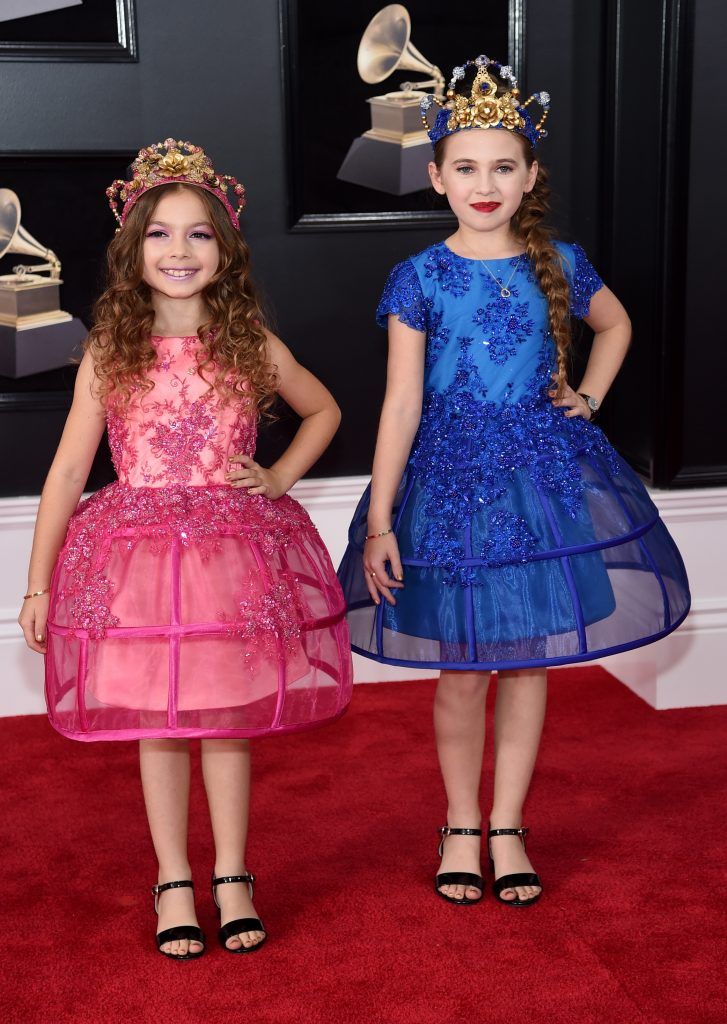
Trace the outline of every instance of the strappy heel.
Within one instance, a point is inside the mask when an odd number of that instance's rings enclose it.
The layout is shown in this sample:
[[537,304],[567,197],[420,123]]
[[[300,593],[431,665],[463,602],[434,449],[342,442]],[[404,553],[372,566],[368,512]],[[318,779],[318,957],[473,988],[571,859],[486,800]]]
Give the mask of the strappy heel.
[[[435,889],[438,895],[449,902],[459,905],[468,905],[478,903],[484,895],[484,886],[482,876],[467,872],[445,872],[435,876]],[[446,885],[460,885],[480,889],[480,896],[474,899],[466,897],[458,898],[451,897],[441,892],[440,887]],[[443,857],[444,841],[449,835],[463,835],[482,836],[482,829],[461,829],[444,826],[437,831],[442,837],[439,845],[438,854],[439,858]]]
[[[173,960],[189,960],[196,959],[202,956],[204,952],[205,937],[199,926],[183,925],[166,929],[156,935],[157,946],[161,954]],[[196,952],[189,951],[185,954],[176,954],[162,950],[161,946],[169,941],[185,940],[194,941],[202,944],[202,949]],[[158,916],[158,898],[165,891],[176,888],[194,888],[191,880],[180,880],[154,885],[151,890],[154,897],[154,909]]]
[[[260,949],[267,939],[267,933],[260,918],[244,918],[231,921],[221,927],[218,934],[220,944],[227,952],[235,954],[251,953]],[[249,873],[241,875],[215,877],[213,872],[211,884],[214,902],[221,914],[221,910],[216,893],[216,887],[221,884],[236,883],[247,883],[249,888],[250,899],[253,900],[255,876]],[[246,947],[242,944],[237,948],[231,948],[226,944],[230,938],[243,932],[251,932],[253,931],[263,932],[263,938],[252,946]]]
[[[542,883],[537,873],[511,873],[495,879],[493,883],[493,892],[498,900],[508,905],[521,907],[530,905],[538,901],[542,894]],[[514,835],[520,838],[523,847],[525,851],[525,839],[529,832],[529,828],[520,828],[516,829],[488,829],[488,848],[490,865],[494,876],[495,869],[491,843],[491,838],[503,835]],[[505,890],[524,886],[536,886],[540,888],[540,892],[535,896],[522,900],[516,894],[513,900],[504,899],[501,894]]]

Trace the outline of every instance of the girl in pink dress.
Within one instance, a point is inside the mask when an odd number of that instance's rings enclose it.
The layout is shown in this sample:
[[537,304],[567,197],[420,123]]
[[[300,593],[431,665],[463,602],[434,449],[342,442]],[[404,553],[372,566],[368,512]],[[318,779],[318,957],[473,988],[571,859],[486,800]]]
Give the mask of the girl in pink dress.
[[[51,723],[62,734],[78,740],[139,739],[144,797],[160,872],[153,890],[159,918],[158,949],[174,959],[193,959],[204,953],[204,938],[196,922],[187,849],[190,738],[199,738],[216,854],[212,892],[221,912],[220,944],[234,954],[259,949],[267,934],[251,903],[253,881],[244,864],[249,797],[249,737],[301,730],[339,717],[350,701],[352,676],[344,602],[327,551],[304,509],[285,494],[321,455],[337,429],[341,414],[329,392],[266,327],[248,275],[250,254],[238,231],[245,189],[232,178],[217,175],[201,148],[170,139],[139,152],[129,182],[116,181],[107,192],[120,227],[108,250],[109,285],[97,304],[68,419],[41,498],[20,625],[30,648],[45,655],[47,704]],[[255,463],[256,423],[278,392],[303,420],[288,450],[268,469]],[[119,480],[77,504],[105,426]]]

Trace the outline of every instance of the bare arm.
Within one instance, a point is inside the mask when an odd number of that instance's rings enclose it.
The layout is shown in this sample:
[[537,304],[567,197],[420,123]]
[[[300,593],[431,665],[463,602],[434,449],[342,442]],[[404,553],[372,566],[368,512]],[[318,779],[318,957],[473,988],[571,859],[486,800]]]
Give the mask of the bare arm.
[[[380,421],[372,474],[371,498],[368,521],[368,533],[374,534],[389,530],[392,525],[392,507],[421,417],[424,371],[425,333],[408,327],[394,315],[389,315],[389,350],[386,391]],[[396,603],[390,589],[401,589],[403,576],[396,539],[390,532],[384,537],[367,540],[364,555],[368,589],[375,602],[379,603],[381,593],[390,604]],[[391,579],[385,567],[388,561],[395,579]]]
[[620,369],[629,347],[631,336],[631,324],[625,309],[619,300],[607,287],[603,287],[592,297],[589,314],[585,321],[595,333],[590,355],[582,381],[576,390],[567,387],[562,398],[554,401],[553,405],[566,407],[566,417],[581,416],[588,419],[591,414],[586,403],[578,393],[582,392],[603,401]]
[[241,464],[243,468],[230,471],[226,476],[233,486],[247,488],[251,494],[264,494],[273,500],[286,493],[307,471],[327,448],[338,428],[341,417],[340,409],[327,388],[312,374],[297,362],[290,351],[279,338],[268,332],[268,352],[270,362],[276,365],[279,379],[279,394],[303,420],[290,445],[274,465],[266,470],[248,456],[238,455],[232,457],[229,462]]
[[[69,520],[79,501],[105,426],[105,414],[100,400],[93,390],[94,377],[92,357],[89,352],[84,356],[78,371],[72,404],[57,451],[45,482],[39,506],[29,567],[27,592],[31,593],[49,588],[52,570],[64,540]],[[24,600],[19,620],[29,647],[41,653],[46,650],[45,633],[49,597],[45,595]]]

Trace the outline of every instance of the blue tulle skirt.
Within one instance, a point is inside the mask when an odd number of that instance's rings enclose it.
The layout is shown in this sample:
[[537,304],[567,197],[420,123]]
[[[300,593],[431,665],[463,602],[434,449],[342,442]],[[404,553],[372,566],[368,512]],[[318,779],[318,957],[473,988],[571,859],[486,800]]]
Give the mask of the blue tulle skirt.
[[405,588],[396,592],[396,605],[375,605],[368,594],[362,561],[370,494],[367,488],[356,510],[339,576],[347,601],[353,651],[390,664],[443,669],[513,669],[585,661],[650,643],[676,629],[689,610],[690,598],[685,568],[679,553],[641,481],[605,441],[608,457],[593,451],[572,454],[567,474],[578,483],[579,502],[572,502],[573,485],[565,498],[543,484],[543,472],[526,466],[512,471],[496,501],[474,509],[453,535],[450,522],[441,529],[443,558],[432,552],[432,537],[438,536],[439,524],[433,522],[432,486],[409,464],[395,501],[394,524],[403,564]]

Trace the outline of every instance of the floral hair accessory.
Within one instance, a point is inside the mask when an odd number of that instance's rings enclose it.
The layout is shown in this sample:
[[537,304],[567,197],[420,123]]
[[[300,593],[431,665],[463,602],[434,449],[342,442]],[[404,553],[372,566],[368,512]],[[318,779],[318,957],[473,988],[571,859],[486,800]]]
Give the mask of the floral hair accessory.
[[[550,110],[550,95],[546,92],[533,93],[523,104],[519,99],[520,94],[516,78],[511,67],[482,55],[453,69],[444,103],[436,96],[429,94],[423,98],[420,105],[421,117],[433,146],[442,138],[463,129],[480,128],[502,128],[523,134],[535,149],[539,140],[547,136],[543,126]],[[476,71],[469,96],[455,92],[457,82],[463,79],[468,67],[476,67]],[[488,66],[493,68],[500,78],[510,84],[510,89],[498,96],[496,83],[487,70]],[[534,100],[541,106],[542,116],[536,125],[526,109]],[[428,120],[428,111],[434,103],[440,107],[433,125]]]
[[119,225],[123,226],[129,211],[144,193],[157,186],[172,183],[181,183],[200,187],[213,194],[222,202],[235,229],[239,229],[239,214],[246,205],[245,188],[233,176],[216,174],[209,158],[201,148],[190,143],[169,139],[140,150],[138,155],[131,165],[131,180],[116,179],[106,190],[110,207]]

